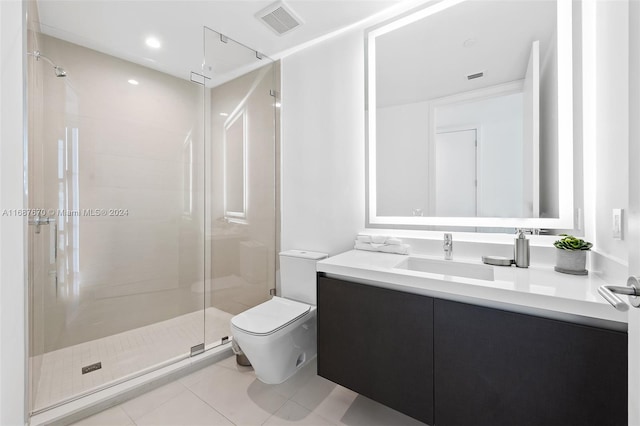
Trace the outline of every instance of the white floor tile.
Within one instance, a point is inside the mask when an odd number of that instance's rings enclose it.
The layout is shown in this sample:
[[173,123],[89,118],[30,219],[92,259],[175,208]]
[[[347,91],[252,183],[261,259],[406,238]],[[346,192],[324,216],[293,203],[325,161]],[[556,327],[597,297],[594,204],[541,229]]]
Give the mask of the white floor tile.
[[257,380],[252,370],[235,366],[235,357],[230,357],[216,364],[206,367],[194,373],[79,423],[79,425],[105,425],[116,426],[133,424],[132,419],[138,425],[156,425],[193,426],[202,424],[250,426],[271,425],[310,425],[317,426],[334,425],[357,426],[425,426],[418,421],[316,375],[316,364],[312,363],[281,385],[268,385]]
[[291,399],[308,409],[312,411],[318,409],[333,413],[339,412],[343,414],[356,397],[356,393],[341,387],[328,380],[316,375],[297,391]]
[[149,425],[187,425],[191,426],[206,425],[212,426],[216,425],[227,426],[234,426],[231,422],[188,390],[186,390],[160,406],[136,421],[136,424],[140,426]]
[[264,425],[272,426],[281,425],[306,425],[313,426],[334,425],[336,424],[328,420],[298,404],[292,401],[289,401],[264,423]]
[[74,426],[127,426],[135,424],[129,416],[122,410],[120,406],[111,408],[75,423]]
[[121,405],[122,409],[126,412],[129,417],[135,421],[150,412],[159,407],[177,395],[188,389],[179,381],[175,381],[160,387],[131,400],[127,401]]
[[221,368],[218,375],[210,379],[202,380],[189,387],[197,396],[237,425],[260,425],[279,409],[283,406],[287,399],[276,391],[272,387],[257,380],[254,375],[249,375],[236,372],[230,369]]
[[207,366],[188,375],[178,379],[182,384],[188,388],[200,381],[205,379],[214,380],[219,373],[218,371],[220,370],[219,363]]
[[[358,395],[343,415],[337,421],[338,425],[359,426],[426,426],[421,422],[367,398],[360,395]],[[330,417],[329,420],[335,420]]]
[[319,376],[316,376],[295,394],[292,400],[323,417],[338,424],[359,395],[352,391],[327,380]]

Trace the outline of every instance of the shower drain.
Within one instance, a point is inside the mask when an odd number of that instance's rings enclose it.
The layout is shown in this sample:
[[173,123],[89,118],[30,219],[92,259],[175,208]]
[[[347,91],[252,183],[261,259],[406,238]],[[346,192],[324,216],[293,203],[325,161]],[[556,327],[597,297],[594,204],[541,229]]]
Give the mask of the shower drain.
[[82,368],[82,373],[83,375],[100,369],[102,368],[101,362],[96,362],[98,363],[91,364]]

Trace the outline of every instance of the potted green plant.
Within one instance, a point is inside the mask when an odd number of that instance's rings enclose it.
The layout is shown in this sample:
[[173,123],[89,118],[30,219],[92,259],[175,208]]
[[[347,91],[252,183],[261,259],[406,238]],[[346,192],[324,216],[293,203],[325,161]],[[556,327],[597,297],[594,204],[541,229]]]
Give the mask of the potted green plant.
[[561,239],[554,242],[554,246],[557,248],[556,253],[556,263],[555,270],[564,273],[578,275],[584,275],[588,274],[586,267],[586,253],[592,248],[593,244],[582,239],[568,234],[561,234]]

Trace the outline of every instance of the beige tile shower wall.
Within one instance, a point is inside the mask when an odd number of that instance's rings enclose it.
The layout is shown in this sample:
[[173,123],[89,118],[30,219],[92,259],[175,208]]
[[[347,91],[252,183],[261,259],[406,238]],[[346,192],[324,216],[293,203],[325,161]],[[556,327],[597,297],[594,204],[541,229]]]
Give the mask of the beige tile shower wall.
[[[42,36],[41,51],[67,70],[68,78],[56,78],[52,70],[44,69],[44,103],[43,168],[46,208],[81,209],[122,209],[124,216],[57,216],[58,234],[57,282],[45,290],[44,323],[41,329],[47,351],[114,334],[201,309],[203,305],[203,157],[202,88],[196,84],[54,38]],[[138,80],[137,87],[128,83],[129,78]]]
[[[271,64],[217,87],[211,89],[212,199],[212,265],[211,298],[213,306],[233,314],[239,313],[268,299],[269,289],[275,287],[276,225],[276,159],[275,98],[270,95],[270,90],[274,89],[275,64]],[[247,200],[246,223],[228,223],[225,219],[224,204],[224,124],[237,108],[244,108],[247,121]],[[220,116],[221,112],[230,116]]]

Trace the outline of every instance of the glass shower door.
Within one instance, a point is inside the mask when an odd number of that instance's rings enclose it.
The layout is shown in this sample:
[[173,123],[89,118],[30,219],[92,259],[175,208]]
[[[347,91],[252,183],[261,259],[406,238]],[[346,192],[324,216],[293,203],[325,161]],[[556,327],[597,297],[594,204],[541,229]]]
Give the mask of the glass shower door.
[[204,73],[206,77],[208,111],[206,115],[209,121],[207,128],[210,151],[206,157],[212,162],[206,179],[209,184],[207,209],[211,218],[207,245],[211,251],[210,277],[207,281],[209,293],[205,302],[206,320],[206,341],[209,346],[215,344],[225,336],[230,336],[230,320],[233,316],[269,299],[271,289],[275,289],[276,261],[276,178],[277,174],[276,153],[276,64],[269,58],[217,32],[204,27],[205,50]]
[[[202,87],[189,81],[189,76],[178,77],[32,30],[29,34],[29,124],[28,159],[29,207],[38,213],[30,217],[29,255],[30,297],[30,355],[31,413],[36,413],[189,356],[193,346],[204,344],[205,227],[204,94]],[[66,70],[66,78],[60,76],[44,57]],[[201,56],[192,61],[200,65]]]

